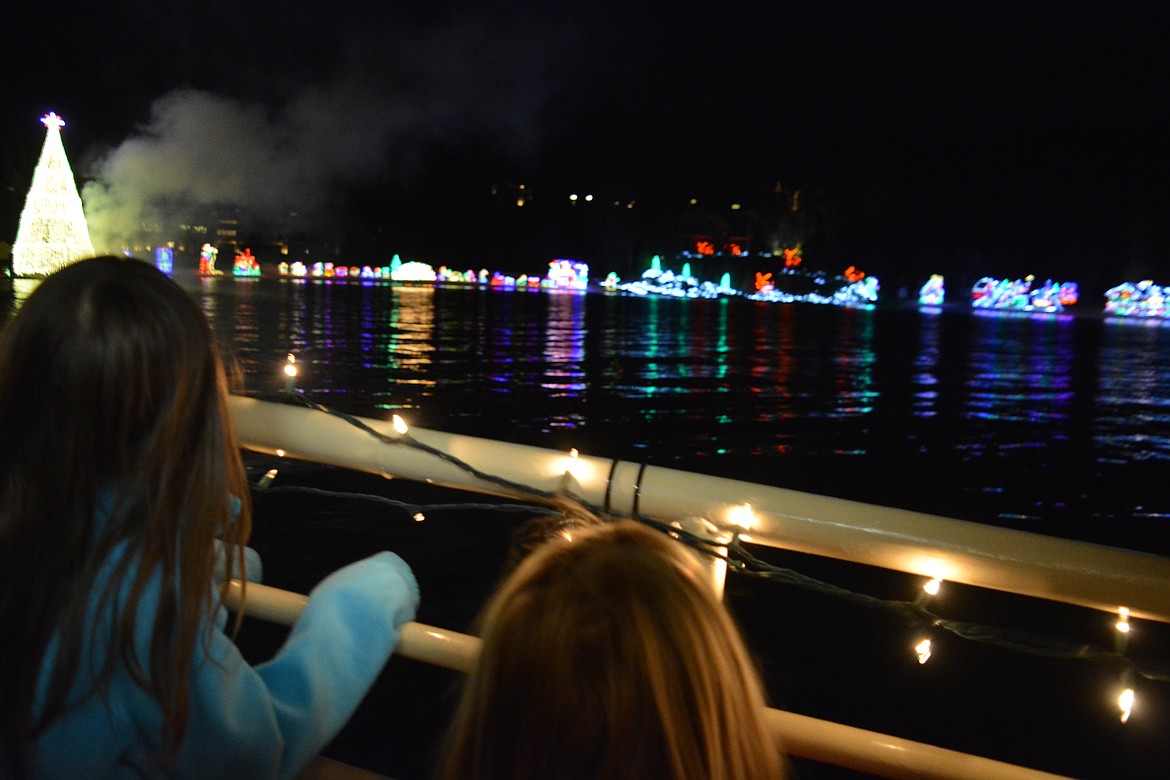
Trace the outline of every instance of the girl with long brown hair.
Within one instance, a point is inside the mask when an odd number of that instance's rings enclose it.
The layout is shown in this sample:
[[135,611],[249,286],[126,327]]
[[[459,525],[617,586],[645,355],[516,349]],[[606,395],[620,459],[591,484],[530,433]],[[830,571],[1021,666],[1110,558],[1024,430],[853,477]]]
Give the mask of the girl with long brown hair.
[[670,538],[635,521],[624,520],[556,534],[521,563],[489,601],[479,620],[483,649],[465,684],[440,763],[441,780],[610,780],[654,778],[658,780],[772,780],[783,776],[783,760],[765,727],[762,686],[739,633],[692,553]]
[[4,649],[0,675],[0,777],[289,777],[300,771],[343,726],[381,670],[397,640],[399,625],[413,618],[419,590],[409,567],[393,553],[382,553],[335,572],[317,586],[285,645],[271,661],[252,668],[224,632],[227,616],[220,603],[228,578],[216,583],[215,569],[246,570],[244,547],[251,531],[248,487],[228,415],[225,373],[206,319],[189,295],[151,266],[126,258],[104,257],[77,262],[46,278],[0,332],[0,635]]

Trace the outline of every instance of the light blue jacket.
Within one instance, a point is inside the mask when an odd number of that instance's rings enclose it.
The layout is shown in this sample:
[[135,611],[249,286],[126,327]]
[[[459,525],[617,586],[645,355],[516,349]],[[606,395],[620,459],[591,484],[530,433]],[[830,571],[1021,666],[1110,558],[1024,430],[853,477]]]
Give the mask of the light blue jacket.
[[[392,552],[382,552],[332,573],[312,590],[308,604],[277,655],[266,663],[250,666],[224,631],[227,610],[217,604],[213,621],[208,621],[208,642],[198,641],[191,675],[189,728],[176,761],[161,766],[156,756],[161,742],[162,714],[155,700],[120,667],[104,696],[86,695],[90,672],[84,656],[67,710],[38,739],[30,756],[34,778],[286,778],[296,775],[343,727],[380,673],[398,639],[400,626],[414,617],[419,597],[417,582],[407,564]],[[90,608],[99,648],[111,629],[112,610],[99,614],[96,596]],[[141,619],[135,635],[139,659],[148,659],[153,619]],[[154,616],[160,586],[157,577],[140,602],[139,615]],[[104,569],[95,592],[103,587],[119,556],[115,553]],[[40,677],[43,696],[50,669],[52,650]],[[258,567],[258,556],[251,555],[247,567],[250,574]]]

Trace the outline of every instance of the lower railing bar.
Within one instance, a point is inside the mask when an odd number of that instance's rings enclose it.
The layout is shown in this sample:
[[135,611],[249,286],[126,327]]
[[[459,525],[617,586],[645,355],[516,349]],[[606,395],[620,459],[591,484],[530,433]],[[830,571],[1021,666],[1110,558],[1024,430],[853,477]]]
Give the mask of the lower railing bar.
[[[464,673],[469,671],[479,650],[480,640],[475,637],[415,622],[403,624],[395,653],[404,657]],[[306,595],[251,582],[247,585],[245,614],[249,617],[283,625],[293,625],[309,601]],[[238,611],[240,589],[239,580],[232,580],[225,603],[229,610]]]
[[[776,709],[767,709],[767,723],[779,749],[788,755],[893,779],[947,778],[953,780],[1060,780],[1061,776]],[[403,624],[395,654],[465,673],[472,668],[482,643],[478,638],[414,622]],[[244,613],[250,617],[292,626],[309,600],[305,595],[249,582]],[[227,607],[235,612],[239,607],[240,584],[232,580],[226,600]]]

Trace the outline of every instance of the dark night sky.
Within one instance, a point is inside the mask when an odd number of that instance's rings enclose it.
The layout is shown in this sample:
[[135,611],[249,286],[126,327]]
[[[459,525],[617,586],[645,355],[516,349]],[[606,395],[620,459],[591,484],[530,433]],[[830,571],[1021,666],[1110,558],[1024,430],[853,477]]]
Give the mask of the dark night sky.
[[[530,236],[537,252],[557,252],[555,232],[517,223],[487,197],[492,183],[525,183],[547,203],[587,190],[606,202],[635,200],[638,224],[650,237],[668,233],[692,196],[718,210],[733,201],[763,206],[776,183],[797,190],[819,226],[807,259],[827,268],[852,264],[906,284],[925,274],[1079,277],[1092,286],[1145,275],[1170,283],[1168,60],[1158,3],[1018,2],[823,2],[722,3],[514,2],[446,3],[140,0],[116,4],[19,2],[7,13],[0,156],[5,186],[4,231],[11,235],[43,134],[36,118],[51,109],[66,117],[65,143],[79,179],[113,179],[124,199],[184,203],[229,198],[260,213],[296,210],[352,232],[378,228],[391,250],[460,258],[488,233],[514,227],[513,249]],[[613,229],[611,220],[600,218],[568,231]],[[142,185],[141,169],[166,184]]]

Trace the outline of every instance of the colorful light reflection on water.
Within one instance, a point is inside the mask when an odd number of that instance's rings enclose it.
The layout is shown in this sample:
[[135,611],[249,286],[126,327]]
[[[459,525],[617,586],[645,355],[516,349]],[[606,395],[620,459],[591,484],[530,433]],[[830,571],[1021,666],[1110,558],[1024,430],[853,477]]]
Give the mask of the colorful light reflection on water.
[[968,307],[874,310],[755,303],[741,299],[685,300],[560,292],[522,294],[483,290],[286,280],[178,277],[200,303],[240,368],[249,393],[278,392],[287,354],[297,355],[300,388],[320,401],[354,413],[384,417],[399,411],[418,426],[660,464],[1153,551],[1169,552],[1170,500],[1158,486],[1170,449],[1170,327],[1160,319],[1128,320],[1089,315],[973,312]]

